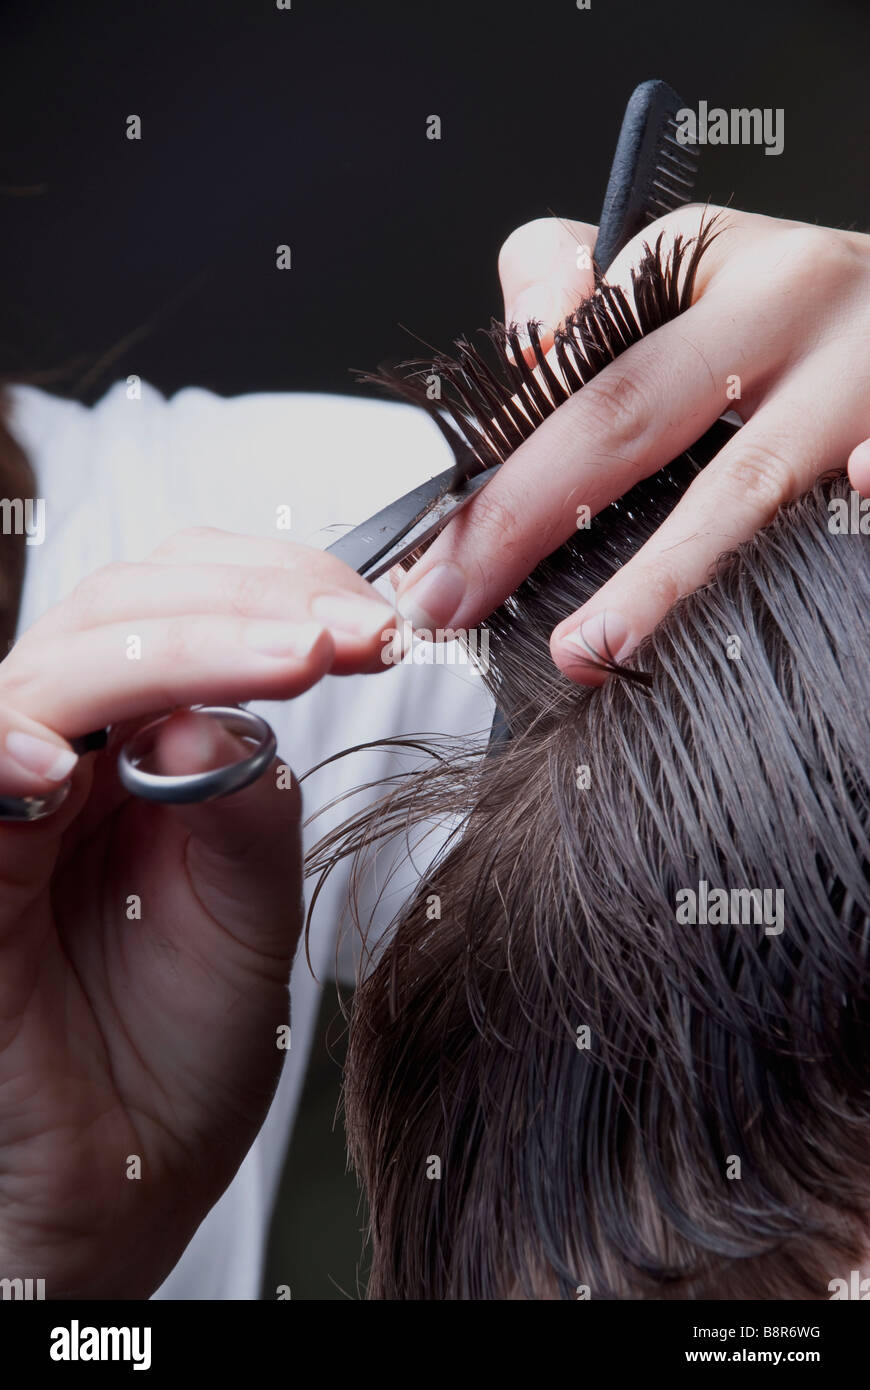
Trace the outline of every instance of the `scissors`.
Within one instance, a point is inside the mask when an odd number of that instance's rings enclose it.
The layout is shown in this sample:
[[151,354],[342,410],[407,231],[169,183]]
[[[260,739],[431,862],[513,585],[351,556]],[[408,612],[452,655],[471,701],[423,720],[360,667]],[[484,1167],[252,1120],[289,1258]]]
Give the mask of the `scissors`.
[[[479,492],[502,466],[500,462],[484,468],[470,449],[448,469],[404,494],[325,548],[369,581],[375,580],[439,533]],[[248,756],[236,762],[200,773],[171,776],[159,774],[147,768],[156,733],[172,715],[164,714],[137,730],[123,745],[118,756],[118,773],[123,786],[134,795],[148,800],[172,804],[195,803],[225,796],[254,782],[270,764],[278,748],[274,732],[265,720],[240,705],[193,705],[190,711],[214,718],[252,747]],[[69,787],[68,782],[45,797],[0,797],[0,820],[36,820],[51,814],[65,800]],[[108,727],[71,740],[71,746],[80,754],[105,747],[109,733]]]

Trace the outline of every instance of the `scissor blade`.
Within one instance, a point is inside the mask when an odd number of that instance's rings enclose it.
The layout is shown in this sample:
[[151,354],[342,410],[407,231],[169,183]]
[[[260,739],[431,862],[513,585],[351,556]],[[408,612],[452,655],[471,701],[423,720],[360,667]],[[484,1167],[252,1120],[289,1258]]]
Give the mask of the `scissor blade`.
[[367,570],[364,577],[371,581],[383,574],[437,534],[479,493],[501,467],[499,463],[466,481],[460,489],[445,494],[435,501],[423,516],[419,518],[376,564]]
[[496,464],[450,491],[450,483],[455,480],[455,468],[448,469],[391,503],[329,546],[326,552],[336,556],[370,581],[383,574],[444,527],[492,477],[501,465]]

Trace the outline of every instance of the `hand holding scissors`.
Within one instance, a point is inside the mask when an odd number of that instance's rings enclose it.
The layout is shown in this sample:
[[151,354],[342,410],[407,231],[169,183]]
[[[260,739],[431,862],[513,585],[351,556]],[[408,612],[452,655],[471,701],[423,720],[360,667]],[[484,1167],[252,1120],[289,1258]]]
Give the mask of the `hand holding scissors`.
[[[396,626],[396,612],[345,565],[318,550],[286,542],[197,530],[176,536],[140,564],[115,565],[97,571],[25,633],[0,666],[0,786],[4,819],[35,820],[55,809],[66,794],[77,743],[91,730],[111,727],[110,754],[132,733],[127,753],[132,769],[142,763],[144,789],[156,800],[184,801],[219,795],[232,778],[234,791],[246,784],[236,762],[219,769],[219,785],[204,783],[200,772],[183,771],[182,797],[164,746],[164,718],[147,734],[136,726],[159,711],[177,711],[190,703],[224,708],[249,699],[290,699],[326,675],[384,670],[382,632]],[[240,729],[257,735],[254,750],[236,745],[250,780],[262,771],[272,732],[246,711],[234,710],[230,745]],[[203,739],[209,726],[197,720]],[[144,774],[159,778],[155,789]]]
[[[340,538],[326,553],[287,542],[198,531],[180,534],[140,565],[119,565],[97,572],[23,636],[0,667],[0,711],[8,726],[0,732],[29,764],[9,763],[3,781],[0,815],[4,820],[36,820],[53,813],[66,797],[75,754],[111,743],[119,748],[118,771],[125,789],[154,802],[193,803],[239,791],[260,776],[275,756],[274,733],[262,719],[235,703],[242,700],[292,698],[329,672],[340,674],[385,669],[383,633],[399,625],[395,611],[362,580],[377,577],[421,544],[474,495],[484,478],[467,483],[451,468]],[[221,766],[167,774],[164,741],[168,723],[178,725],[181,708],[194,699],[193,712],[219,723],[213,738],[245,755]],[[131,724],[160,709],[171,711],[130,732]],[[142,659],[130,658],[130,643],[141,642]]]
[[[323,675],[383,670],[384,634],[395,626],[395,612],[346,566],[312,548],[212,531],[185,533],[141,563],[101,569],[30,628],[0,667],[0,791],[13,798],[48,797],[64,782],[67,794],[52,815],[0,826],[0,1141],[0,1268],[44,1276],[47,1297],[147,1297],[164,1278],[245,1156],[267,1112],[286,1053],[275,1040],[288,1021],[288,979],[302,923],[302,799],[297,778],[275,761],[251,784],[217,800],[169,806],[131,796],[118,781],[113,750],[153,713],[201,698],[223,706],[244,698],[289,699],[316,685]],[[153,733],[155,770],[190,775],[248,752],[222,722],[179,710]],[[108,724],[113,728],[106,753],[75,762],[70,741],[85,730]],[[142,1181],[130,1181],[130,1154],[140,1158]],[[132,636],[141,640],[142,659],[127,658]]]

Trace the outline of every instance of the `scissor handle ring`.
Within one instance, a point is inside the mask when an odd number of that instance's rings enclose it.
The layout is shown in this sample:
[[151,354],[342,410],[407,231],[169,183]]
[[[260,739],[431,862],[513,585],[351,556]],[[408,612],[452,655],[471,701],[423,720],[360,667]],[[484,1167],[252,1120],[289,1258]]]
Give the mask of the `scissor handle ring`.
[[154,731],[172,716],[166,715],[159,717],[135,732],[124,744],[118,757],[118,771],[122,784],[132,793],[147,800],[175,804],[191,803],[215,799],[239,790],[255,781],[271,763],[277,748],[276,737],[270,725],[258,715],[238,706],[199,706],[191,706],[191,712],[207,715],[220,721],[228,731],[248,740],[255,740],[255,746],[249,756],[236,762],[196,774],[160,775],[146,771],[139,764],[152,748]]

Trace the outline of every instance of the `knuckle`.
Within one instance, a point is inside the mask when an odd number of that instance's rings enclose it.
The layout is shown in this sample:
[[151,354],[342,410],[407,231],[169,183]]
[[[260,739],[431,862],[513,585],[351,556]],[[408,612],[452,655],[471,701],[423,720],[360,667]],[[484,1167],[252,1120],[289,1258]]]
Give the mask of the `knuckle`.
[[544,555],[551,553],[564,539],[565,531],[561,527],[562,517],[557,513],[547,516],[542,512],[539,495],[516,490],[505,496],[487,497],[488,489],[484,489],[476,503],[473,532],[463,535],[463,563],[475,565],[485,585],[491,584],[494,570],[522,571],[523,577],[531,572]]
[[71,592],[68,602],[68,611],[65,615],[65,623],[77,629],[83,629],[96,624],[104,608],[106,595],[114,593],[118,585],[123,582],[133,565],[128,562],[113,562],[94,571],[81,580]]
[[161,658],[168,669],[174,670],[189,666],[193,650],[189,620],[181,617],[169,619],[164,626],[161,638]]
[[496,545],[500,551],[510,550],[517,528],[519,507],[514,503],[496,496],[487,496],[489,489],[483,489],[475,504],[473,520],[475,535],[474,548],[478,547],[480,539],[484,537],[484,547],[488,548],[492,545]]
[[658,612],[663,613],[669,610],[684,594],[685,590],[673,561],[662,557],[653,557],[644,562],[643,569],[639,569],[634,581],[639,589],[652,599]]
[[609,452],[631,456],[637,453],[655,415],[651,405],[653,394],[647,372],[634,367],[628,372],[622,364],[615,362],[590,381],[573,399],[577,401],[577,408],[589,420],[598,439]]
[[777,249],[777,262],[781,276],[788,281],[818,281],[821,272],[829,273],[840,269],[852,271],[854,267],[854,257],[847,241],[837,231],[809,226],[796,226],[783,230]]
[[10,653],[0,667],[0,710],[12,709],[25,713],[31,705],[35,681],[33,673],[24,663],[13,661]]
[[484,488],[468,510],[469,516],[457,518],[455,525],[461,527],[450,550],[442,558],[456,558],[469,571],[474,570],[484,588],[491,584],[494,570],[526,566],[527,574],[541,556],[535,549],[540,529],[534,527],[535,534],[531,537],[528,517],[533,509],[525,506],[521,496],[508,492],[506,496],[490,494],[492,488]]
[[287,595],[286,577],[281,570],[270,567],[237,567],[241,572],[231,574],[227,581],[226,599],[230,608],[243,615],[270,610],[280,604],[281,595]]
[[791,496],[794,482],[793,467],[789,460],[789,452],[785,443],[768,443],[763,440],[754,440],[741,443],[728,458],[722,460],[719,484],[729,496],[739,495],[770,518],[779,506]]

